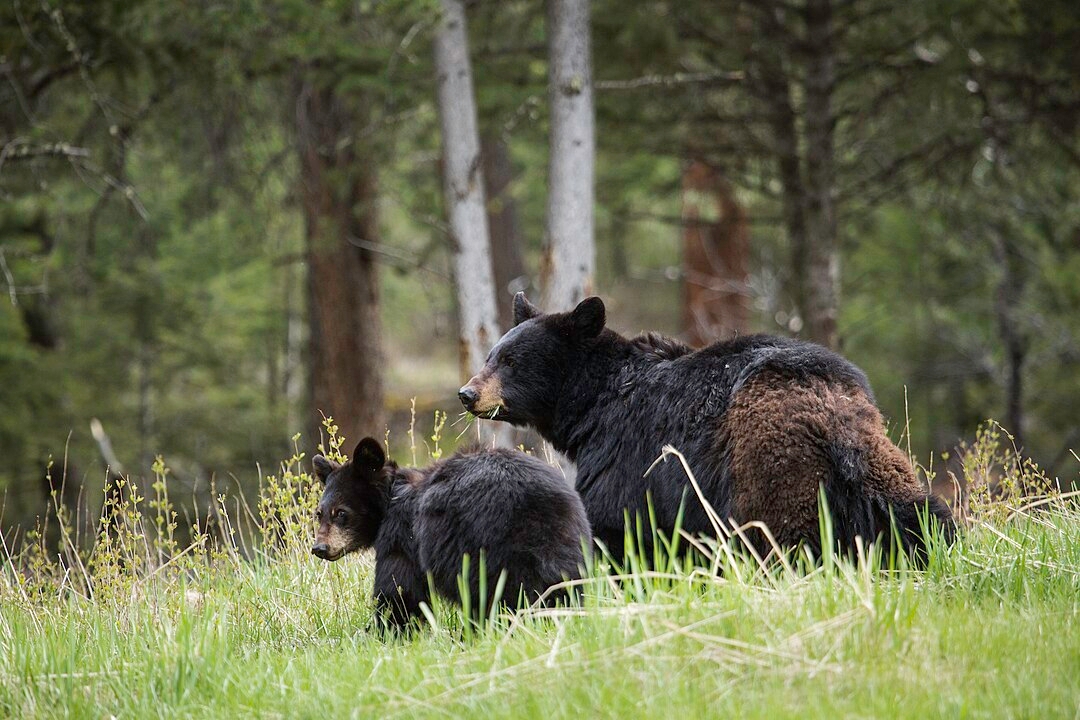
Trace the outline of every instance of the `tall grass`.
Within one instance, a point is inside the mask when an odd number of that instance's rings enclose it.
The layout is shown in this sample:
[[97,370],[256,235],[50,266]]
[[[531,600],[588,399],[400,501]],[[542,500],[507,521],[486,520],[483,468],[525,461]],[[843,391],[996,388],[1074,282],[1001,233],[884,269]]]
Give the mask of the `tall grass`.
[[[465,621],[467,612],[435,600],[425,630],[402,638],[370,634],[372,557],[362,554],[330,565],[310,557],[311,514],[319,492],[301,448],[263,483],[254,507],[223,495],[189,530],[192,542],[180,548],[166,465],[157,462],[148,500],[128,483],[108,510],[92,548],[77,548],[69,532],[57,553],[38,541],[6,554],[0,581],[0,715],[116,717],[539,716],[932,717],[1076,717],[1080,704],[1080,514],[1073,495],[1021,481],[1024,466],[1009,459],[1012,450],[1001,434],[996,442],[976,440],[959,481],[972,488],[1010,483],[1027,490],[968,492],[967,526],[952,548],[931,538],[927,568],[891,567],[871,545],[851,559],[761,556],[735,551],[730,538],[745,530],[718,523],[717,539],[653,536],[648,559],[635,551],[618,560],[600,557],[579,582],[579,605],[490,613],[480,629]],[[341,443],[329,420],[326,453],[340,453]],[[647,519],[629,527],[635,541],[649,532]],[[704,563],[680,551],[692,541]],[[992,468],[977,476],[970,468]]]

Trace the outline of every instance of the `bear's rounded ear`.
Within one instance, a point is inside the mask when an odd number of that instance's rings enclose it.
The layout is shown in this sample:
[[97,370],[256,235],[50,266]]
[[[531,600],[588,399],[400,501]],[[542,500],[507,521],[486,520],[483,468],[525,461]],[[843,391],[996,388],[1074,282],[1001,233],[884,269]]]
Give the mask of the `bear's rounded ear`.
[[513,302],[514,324],[515,326],[535,317],[541,314],[540,310],[528,300],[524,292],[519,292],[515,294]]
[[592,296],[581,301],[572,312],[570,316],[575,330],[579,337],[588,338],[596,337],[603,330],[606,320],[606,310],[603,302],[600,297]]
[[358,443],[354,451],[351,459],[355,467],[371,471],[379,471],[385,464],[385,455],[382,446],[378,441],[371,437],[366,437]]
[[324,483],[332,472],[340,466],[338,464],[329,460],[321,454],[316,454],[312,459],[313,464],[316,476]]

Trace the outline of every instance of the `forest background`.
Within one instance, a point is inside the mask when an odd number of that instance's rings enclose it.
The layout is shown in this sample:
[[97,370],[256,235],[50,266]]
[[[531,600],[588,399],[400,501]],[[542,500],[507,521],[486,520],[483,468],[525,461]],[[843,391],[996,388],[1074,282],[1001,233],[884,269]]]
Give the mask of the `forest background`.
[[[477,365],[471,346],[499,329],[476,333],[468,312],[499,313],[485,322],[506,329],[512,294],[520,289],[555,309],[590,291],[606,298],[611,326],[623,331],[660,330],[697,344],[751,330],[807,337],[839,349],[867,371],[891,428],[941,479],[986,418],[998,419],[1022,451],[1068,483],[1076,477],[1080,392],[1080,10],[1070,0],[932,1],[837,0],[516,2],[248,0],[232,3],[149,0],[2,0],[0,11],[0,479],[4,530],[29,525],[46,509],[52,488],[93,517],[113,471],[151,479],[155,456],[165,456],[174,483],[205,507],[213,486],[251,491],[279,459],[315,446],[320,411],[336,417],[350,440],[390,428],[391,445],[404,446],[413,400],[422,430],[437,409],[457,419],[456,389]],[[476,200],[479,187],[487,235],[458,232],[457,201]],[[556,109],[568,103],[586,141],[560,142]],[[467,117],[474,98],[476,148],[450,141],[455,118]],[[453,78],[464,57],[472,89],[446,88]],[[447,8],[463,11],[468,34],[446,27]],[[560,164],[561,153],[576,153],[584,165]]]

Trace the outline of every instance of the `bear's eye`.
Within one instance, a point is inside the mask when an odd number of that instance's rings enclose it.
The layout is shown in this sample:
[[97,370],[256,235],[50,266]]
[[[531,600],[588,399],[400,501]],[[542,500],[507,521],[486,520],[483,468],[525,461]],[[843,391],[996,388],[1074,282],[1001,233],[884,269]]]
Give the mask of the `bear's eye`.
[[343,509],[337,509],[334,514],[334,519],[340,522],[344,522],[347,516],[347,512]]
[[516,363],[515,359],[511,356],[504,356],[502,363],[506,368],[513,369],[516,367]]

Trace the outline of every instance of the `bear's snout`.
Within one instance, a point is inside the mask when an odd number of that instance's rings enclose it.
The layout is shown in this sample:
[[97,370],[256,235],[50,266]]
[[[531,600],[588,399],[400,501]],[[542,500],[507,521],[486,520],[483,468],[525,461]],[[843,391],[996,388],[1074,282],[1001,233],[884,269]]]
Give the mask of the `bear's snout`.
[[461,388],[458,393],[459,399],[466,410],[472,412],[479,398],[479,393],[474,389],[466,385]]
[[325,560],[329,559],[330,551],[329,547],[327,543],[318,543],[312,547],[312,554],[321,559]]
[[459,390],[458,397],[467,411],[475,415],[485,417],[494,417],[494,413],[500,409],[503,404],[501,382],[492,369],[486,367],[481,373],[474,377],[464,386]]

